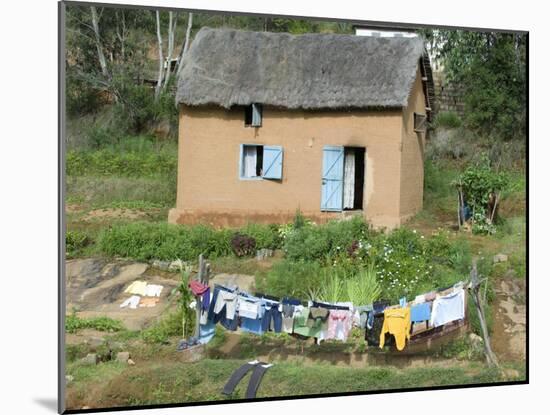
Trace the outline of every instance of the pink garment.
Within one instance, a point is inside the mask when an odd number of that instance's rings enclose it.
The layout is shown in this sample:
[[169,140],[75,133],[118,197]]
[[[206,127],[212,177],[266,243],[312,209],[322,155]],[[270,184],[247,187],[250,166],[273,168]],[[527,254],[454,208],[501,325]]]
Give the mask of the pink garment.
[[188,284],[189,288],[190,288],[194,295],[198,296],[203,294],[208,288],[208,285],[202,283],[196,280],[191,280]]
[[325,339],[334,339],[339,340],[346,341],[349,334],[351,330],[353,321],[353,316],[351,311],[347,310],[330,310],[328,320],[328,327],[327,334]]

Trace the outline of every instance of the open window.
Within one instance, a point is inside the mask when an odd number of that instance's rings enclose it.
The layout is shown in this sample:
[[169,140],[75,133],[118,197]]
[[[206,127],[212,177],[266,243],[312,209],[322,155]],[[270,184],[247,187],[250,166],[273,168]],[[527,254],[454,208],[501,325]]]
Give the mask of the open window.
[[415,112],[414,115],[414,131],[417,132],[422,133],[426,132],[427,116],[424,114],[420,114]]
[[250,127],[261,127],[262,123],[262,112],[263,110],[261,104],[253,103],[245,108],[245,126]]
[[283,151],[281,146],[253,145],[241,144],[240,163],[240,179],[265,179],[282,180],[282,169]]
[[321,193],[321,211],[363,210],[363,196],[365,180],[365,148],[355,147],[331,146],[324,146],[323,151],[322,186]]

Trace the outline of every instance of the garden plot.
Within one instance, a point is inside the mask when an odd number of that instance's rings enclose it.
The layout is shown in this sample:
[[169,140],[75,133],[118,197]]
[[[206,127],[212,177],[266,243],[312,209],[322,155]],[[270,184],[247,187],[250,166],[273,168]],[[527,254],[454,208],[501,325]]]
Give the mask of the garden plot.
[[[66,261],[66,295],[67,301],[66,310],[69,315],[74,309],[79,317],[88,318],[103,316],[121,321],[128,330],[141,330],[157,319],[172,303],[169,298],[172,289],[178,285],[178,281],[157,275],[149,275],[146,271],[150,265],[145,263],[108,261],[97,259],[78,259]],[[160,300],[155,307],[120,308],[120,304],[131,295],[123,291],[135,280],[145,281],[149,284],[158,284],[164,287],[160,295]],[[178,274],[173,274],[177,278]]]

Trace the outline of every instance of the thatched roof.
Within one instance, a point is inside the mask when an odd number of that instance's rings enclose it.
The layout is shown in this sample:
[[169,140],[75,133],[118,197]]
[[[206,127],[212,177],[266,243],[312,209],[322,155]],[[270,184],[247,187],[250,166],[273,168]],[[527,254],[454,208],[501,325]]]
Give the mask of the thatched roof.
[[254,32],[225,29],[202,28],[196,36],[185,58],[177,89],[176,102],[190,105],[213,104],[228,108],[234,105],[247,105],[255,103],[291,108],[315,109],[330,108],[401,107],[406,106],[424,48],[423,40],[419,38],[391,38],[328,34],[315,34],[293,35],[282,33]]

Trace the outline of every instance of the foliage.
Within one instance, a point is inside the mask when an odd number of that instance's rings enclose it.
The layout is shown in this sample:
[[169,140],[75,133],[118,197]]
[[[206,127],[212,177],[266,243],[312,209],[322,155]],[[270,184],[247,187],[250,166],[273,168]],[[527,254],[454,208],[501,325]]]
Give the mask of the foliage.
[[287,258],[294,260],[320,260],[326,258],[327,256],[331,257],[343,252],[356,240],[367,237],[374,232],[369,229],[369,226],[362,217],[355,217],[346,221],[332,221],[320,226],[314,225],[304,226],[295,230],[287,235],[284,244],[284,249]]
[[103,230],[99,235],[98,240],[99,249],[106,255],[126,257],[141,260],[159,259],[164,260],[173,260],[180,257],[183,261],[194,260],[202,253],[209,258],[214,258],[229,255],[231,251],[230,240],[232,232],[226,229],[217,230],[207,225],[186,226],[161,223],[136,222],[132,223],[114,225],[108,229]]
[[[278,247],[276,227],[260,225],[249,225],[237,232],[238,236],[231,229],[216,229],[210,226],[201,224],[192,226],[168,224],[168,223],[133,222],[114,224],[110,228],[102,230],[98,236],[98,244],[100,251],[109,256],[119,256],[142,260],[158,259],[165,260],[173,260],[180,257],[183,261],[194,260],[202,253],[207,257],[212,259],[230,255],[235,251],[235,255],[252,255],[257,249]],[[258,237],[258,241],[244,233],[249,232]]]
[[465,98],[465,122],[468,127],[484,135],[510,140],[515,138],[524,140],[526,136],[526,57],[527,38],[525,34],[514,34],[486,31],[444,30],[436,29],[428,34],[433,50],[443,62],[447,78],[464,89]]
[[437,114],[433,123],[433,128],[457,128],[462,125],[462,121],[457,113],[449,111],[442,111]]
[[281,297],[288,296],[300,298],[307,298],[308,294],[311,289],[318,289],[322,284],[323,277],[321,265],[317,262],[301,261],[292,261],[284,259],[275,263],[264,279],[257,281],[257,288],[261,291],[267,292],[271,295]]
[[66,247],[66,251],[69,256],[73,256],[79,253],[85,247],[92,243],[90,236],[86,233],[81,231],[73,230],[68,230],[65,235]]
[[281,238],[279,234],[279,227],[274,224],[266,225],[258,223],[250,223],[241,229],[241,232],[246,235],[247,235],[255,240],[256,249],[277,249],[281,247]]
[[82,329],[92,329],[100,331],[115,332],[124,330],[124,326],[119,320],[115,320],[108,317],[80,318],[74,313],[66,316],[65,327],[65,331],[69,333],[75,333]]
[[[157,343],[164,344],[169,343],[169,338],[171,337],[180,336],[182,332],[182,316],[181,309],[176,312],[171,313],[163,319],[158,322],[154,325],[142,331],[141,336],[145,343],[153,344]],[[192,318],[191,322],[195,321]]]
[[190,269],[183,268],[180,270],[181,274],[181,280],[179,285],[176,289],[180,295],[178,303],[179,303],[179,312],[181,315],[182,338],[185,338],[191,334],[194,327],[194,321],[195,311],[189,306],[193,300],[193,295],[188,285],[190,281],[191,273]]
[[256,243],[254,238],[244,234],[238,232],[233,235],[231,239],[231,245],[232,249],[236,256],[240,257],[253,255],[255,253]]
[[364,269],[361,269],[354,277],[347,280],[346,283],[347,297],[353,304],[362,305],[371,304],[379,298],[382,290],[378,281],[374,264],[374,261]]
[[345,283],[346,279],[344,275],[336,269],[334,269],[327,273],[326,272],[319,292],[319,299],[326,302],[334,303],[344,301],[348,300],[347,299],[345,288]]
[[88,175],[105,176],[140,177],[169,176],[176,172],[177,168],[177,154],[165,152],[122,152],[109,149],[103,149],[95,151],[68,151],[66,155],[66,171],[67,175],[76,176]]
[[462,192],[464,203],[472,210],[473,220],[473,233],[491,234],[495,232],[494,219],[491,212],[496,211],[496,195],[506,187],[508,183],[508,176],[503,172],[498,172],[491,168],[490,160],[485,156],[476,164],[468,166],[453,184]]

